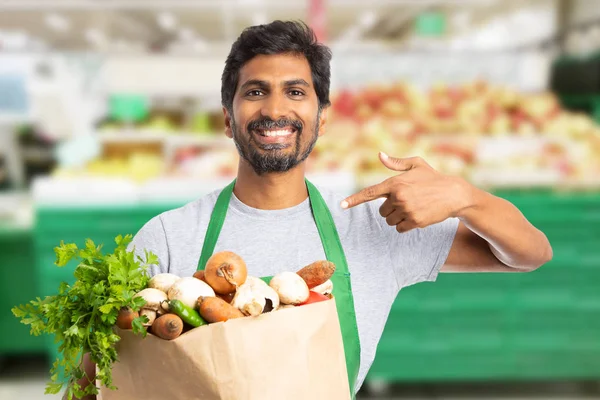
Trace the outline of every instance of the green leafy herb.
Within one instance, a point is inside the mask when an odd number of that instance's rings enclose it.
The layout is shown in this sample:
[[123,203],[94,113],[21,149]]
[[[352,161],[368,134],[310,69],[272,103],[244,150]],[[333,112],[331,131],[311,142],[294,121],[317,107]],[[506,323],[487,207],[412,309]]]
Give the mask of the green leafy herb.
[[[138,312],[144,304],[144,300],[140,297],[133,298],[136,293],[147,287],[149,279],[148,266],[158,263],[158,259],[153,253],[145,252],[146,260],[135,256],[134,251],[128,251],[127,247],[132,239],[131,235],[124,236],[119,235],[115,240],[117,247],[113,253],[105,255],[101,252],[102,247],[88,239],[85,244],[85,248],[79,248],[74,244],[66,244],[62,241],[55,249],[57,266],[63,267],[73,259],[80,261],[74,272],[76,280],[72,286],[64,282],[60,284],[56,295],[34,300],[27,304],[14,307],[11,312],[25,324],[30,325],[32,335],[49,334],[55,336],[55,341],[60,344],[59,351],[62,355],[62,360],[57,358],[51,369],[51,379],[46,388],[46,393],[51,394],[59,393],[66,382],[68,399],[98,393],[98,388],[94,385],[89,385],[84,390],[76,382],[85,376],[82,362],[83,354],[89,353],[91,360],[97,364],[97,378],[101,384],[111,389],[116,389],[112,383],[111,365],[117,360],[116,344],[121,339],[113,330],[119,311],[123,307],[129,307]],[[133,332],[145,337],[146,331],[142,324],[148,321],[146,316],[133,319]],[[61,371],[64,377],[60,379]]]

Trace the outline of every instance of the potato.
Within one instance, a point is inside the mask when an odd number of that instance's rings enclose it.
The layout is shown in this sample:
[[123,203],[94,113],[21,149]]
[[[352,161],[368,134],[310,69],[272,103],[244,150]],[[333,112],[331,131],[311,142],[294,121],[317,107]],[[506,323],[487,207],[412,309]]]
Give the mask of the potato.
[[330,279],[335,271],[335,264],[329,261],[325,260],[321,260],[312,263],[300,269],[297,273],[307,284],[310,290],[311,289],[324,283]]

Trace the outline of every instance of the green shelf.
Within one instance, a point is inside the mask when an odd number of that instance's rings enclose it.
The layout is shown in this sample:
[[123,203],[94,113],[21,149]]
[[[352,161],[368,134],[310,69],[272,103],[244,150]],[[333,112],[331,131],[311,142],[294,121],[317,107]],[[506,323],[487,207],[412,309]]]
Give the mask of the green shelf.
[[563,379],[600,379],[600,291],[597,287],[600,277],[600,194],[595,192],[556,192],[544,190],[513,190],[495,193],[514,203],[533,224],[545,232],[553,246],[554,260],[535,272],[524,274],[440,274],[436,282],[417,285],[402,290],[393,306],[368,378],[392,381],[425,381]]
[[45,351],[47,346],[43,337],[30,336],[29,327],[20,323],[11,312],[12,307],[28,302],[38,294],[39,278],[35,264],[35,257],[33,249],[33,236],[31,228],[11,225],[0,227],[0,290],[3,294],[0,298],[0,355],[16,355],[26,353],[35,353]]

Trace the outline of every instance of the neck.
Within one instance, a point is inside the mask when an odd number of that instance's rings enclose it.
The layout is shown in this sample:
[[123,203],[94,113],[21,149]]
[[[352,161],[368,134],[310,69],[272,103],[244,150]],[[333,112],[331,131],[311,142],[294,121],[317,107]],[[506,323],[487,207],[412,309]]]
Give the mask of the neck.
[[257,175],[251,167],[245,161],[240,161],[236,182],[234,189],[234,193],[239,200],[248,206],[259,209],[270,210],[289,208],[297,205],[303,202],[308,197],[308,193],[305,182],[305,172],[304,163],[291,170],[284,173],[272,173],[261,175]]

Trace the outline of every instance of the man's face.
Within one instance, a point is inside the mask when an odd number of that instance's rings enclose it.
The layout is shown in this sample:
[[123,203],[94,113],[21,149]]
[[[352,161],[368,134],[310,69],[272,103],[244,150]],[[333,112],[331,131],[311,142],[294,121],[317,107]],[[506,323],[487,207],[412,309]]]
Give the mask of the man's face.
[[313,149],[317,139],[322,133],[322,126],[326,119],[326,108],[319,112],[318,99],[313,84],[310,67],[305,57],[296,55],[258,55],[243,66],[239,74],[238,86],[234,96],[232,115],[225,108],[226,135],[233,138],[241,157],[248,162],[258,175],[273,172],[284,172],[293,168],[305,160]]

